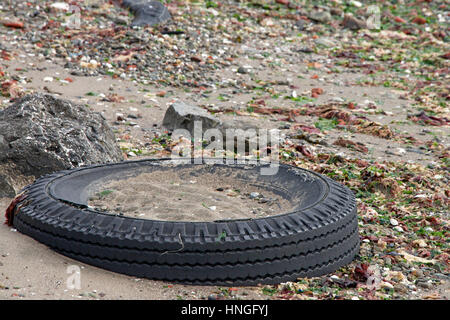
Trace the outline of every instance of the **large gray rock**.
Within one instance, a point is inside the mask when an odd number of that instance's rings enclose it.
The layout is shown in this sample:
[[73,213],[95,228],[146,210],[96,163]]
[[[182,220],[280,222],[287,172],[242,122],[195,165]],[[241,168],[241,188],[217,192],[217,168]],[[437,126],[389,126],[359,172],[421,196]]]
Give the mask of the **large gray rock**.
[[158,1],[148,0],[122,0],[122,5],[130,10],[135,16],[131,26],[147,26],[145,25],[153,26],[161,23],[171,19],[171,16],[168,10],[162,3]]
[[170,130],[183,129],[188,130],[192,137],[194,137],[194,133],[195,123],[197,122],[201,123],[202,133],[209,129],[218,128],[216,129],[221,129],[222,125],[221,121],[215,117],[211,115],[205,110],[199,107],[191,105],[186,104],[182,102],[176,102],[170,105],[165,114],[162,125],[166,128]]
[[[230,149],[235,151],[239,139],[243,139],[245,151],[251,146],[256,146],[259,135],[258,128],[251,125],[243,121],[237,120],[227,121],[223,122],[200,107],[186,104],[182,102],[177,102],[169,106],[163,119],[162,126],[171,131],[179,129],[183,129],[188,131],[191,138],[202,138],[203,141],[208,141],[209,134],[206,131],[210,129],[217,129],[221,135],[224,149]],[[213,133],[214,139],[219,139]],[[199,125],[201,123],[201,131]]]
[[101,114],[92,112],[85,106],[75,104],[66,100],[57,99],[50,95],[35,94],[25,96],[18,100],[7,108],[0,111],[0,196],[12,196],[23,187],[24,183],[42,175],[69,168],[98,163],[117,162],[123,160],[122,153],[116,143],[114,134],[109,127]]

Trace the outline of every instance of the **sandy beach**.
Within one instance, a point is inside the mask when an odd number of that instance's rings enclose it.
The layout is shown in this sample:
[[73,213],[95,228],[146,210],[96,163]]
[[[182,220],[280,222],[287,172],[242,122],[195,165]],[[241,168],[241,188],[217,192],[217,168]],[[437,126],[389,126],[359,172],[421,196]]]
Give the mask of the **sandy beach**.
[[[342,15],[333,14],[341,7],[332,5],[332,18],[324,22],[305,17],[315,10],[310,3],[300,8],[288,8],[277,1],[268,1],[271,11],[259,5],[252,6],[232,1],[224,1],[221,8],[208,6],[203,1],[187,5],[173,1],[169,7],[175,19],[168,27],[185,32],[171,35],[157,29],[151,31],[128,29],[116,21],[129,22],[128,10],[105,3],[87,10],[84,30],[66,31],[49,23],[64,14],[53,9],[33,20],[26,16],[38,6],[49,7],[51,2],[34,0],[30,7],[18,6],[24,28],[0,25],[2,83],[13,80],[22,93],[42,92],[75,102],[103,115],[114,132],[119,146],[128,160],[169,156],[171,143],[161,123],[170,102],[181,101],[202,107],[223,121],[243,121],[260,128],[280,130],[283,137],[282,161],[326,175],[352,189],[357,199],[361,246],[359,257],[349,265],[329,275],[280,285],[231,288],[208,286],[192,286],[130,277],[96,268],[65,257],[5,224],[0,224],[0,299],[147,299],[156,300],[195,299],[448,299],[450,293],[448,234],[449,211],[448,174],[450,137],[448,99],[448,42],[439,36],[443,26],[437,17],[423,24],[410,22],[411,28],[420,28],[421,32],[404,33],[403,24],[391,16],[383,16],[383,30],[377,38],[366,28],[352,30],[342,26]],[[202,211],[200,220],[213,219],[223,210],[230,212],[243,206],[248,216],[256,206],[270,216],[271,206],[254,203],[252,199],[233,198],[216,190],[217,182],[212,182],[200,201],[189,212]],[[132,181],[131,185],[121,191],[100,197],[94,205],[113,210],[125,204],[131,216],[143,214],[155,219],[144,203],[138,203],[139,211],[129,207],[135,202],[131,197],[141,181]],[[162,195],[147,206],[170,206],[170,192],[195,193],[196,183],[172,189],[162,183],[151,190]],[[379,287],[372,291],[366,282],[368,276],[361,271],[370,266],[380,271]],[[4,86],[0,110],[9,106],[16,95],[10,84]],[[0,18],[16,19],[11,8],[20,1],[10,1],[0,7]],[[437,4],[421,3],[415,10],[443,12],[444,1]],[[413,21],[412,13],[398,10],[391,14]],[[0,201],[1,215],[13,199],[3,197]],[[240,188],[227,180],[223,190]],[[39,29],[34,39],[32,30],[45,22],[47,27]],[[356,13],[360,9],[349,5],[342,9]],[[113,183],[98,192],[122,187]],[[109,31],[112,40],[107,47],[104,38]],[[79,282],[73,282],[77,269],[80,273]],[[187,208],[182,200],[175,209]],[[78,288],[71,288],[72,283],[80,283]],[[264,192],[250,189],[244,193]],[[306,24],[299,30],[298,21]],[[300,17],[292,20],[288,14]],[[80,39],[91,39],[79,44]]]

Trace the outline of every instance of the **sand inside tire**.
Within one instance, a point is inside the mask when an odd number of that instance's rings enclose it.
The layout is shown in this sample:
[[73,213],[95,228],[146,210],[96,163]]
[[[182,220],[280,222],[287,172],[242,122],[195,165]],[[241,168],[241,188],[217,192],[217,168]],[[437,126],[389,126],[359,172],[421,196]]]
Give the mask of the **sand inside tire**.
[[289,201],[265,188],[255,185],[248,181],[243,181],[232,177],[220,176],[216,174],[204,174],[186,179],[174,172],[163,172],[158,171],[138,174],[137,176],[114,180],[96,186],[91,192],[88,205],[97,211],[136,218],[167,221],[182,221],[205,222],[221,220],[242,219],[256,219],[288,212],[292,207]]

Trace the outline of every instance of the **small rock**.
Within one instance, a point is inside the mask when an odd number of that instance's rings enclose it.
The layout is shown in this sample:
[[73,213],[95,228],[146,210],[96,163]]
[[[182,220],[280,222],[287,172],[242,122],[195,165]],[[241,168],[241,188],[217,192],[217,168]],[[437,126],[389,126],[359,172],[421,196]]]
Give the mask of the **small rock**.
[[435,273],[437,274],[434,274],[434,277],[441,280],[446,280],[448,281],[450,277],[447,275],[439,273]]
[[342,16],[343,12],[341,9],[337,8],[331,8],[330,11],[331,14],[334,15],[338,16]]
[[360,20],[356,18],[351,15],[348,14],[344,16],[344,21],[343,19],[342,25],[346,28],[353,30],[357,30],[361,29],[366,28],[366,23],[362,20]]
[[425,289],[431,289],[433,288],[433,284],[429,281],[418,281],[417,280],[416,285]]
[[384,289],[384,288],[389,289],[394,289],[394,287],[391,283],[384,281],[383,280],[380,284],[380,287]]
[[362,3],[361,2],[354,0],[352,0],[348,3],[356,7],[360,8],[362,5]]
[[327,38],[319,38],[314,40],[314,42],[318,45],[322,46],[327,47],[327,48],[336,46],[335,42]]
[[158,1],[136,1],[124,0],[122,3],[123,6],[130,9],[131,12],[133,12],[135,17],[132,23],[132,26],[143,26],[148,25],[152,26],[166,21],[171,19],[171,16],[166,6]]
[[264,197],[260,199],[259,202],[262,203],[268,203],[273,201],[273,199],[269,198],[264,198]]
[[202,62],[202,58],[198,56],[192,56],[191,59],[191,61],[198,62]]
[[257,192],[253,192],[251,193],[250,194],[250,199],[256,199],[261,197],[261,194]]
[[69,4],[64,2],[56,2],[52,4],[51,3],[50,7],[55,9],[64,11],[68,11],[70,8]]
[[240,66],[237,70],[238,73],[243,74],[248,74],[250,72],[250,68],[248,67]]
[[125,17],[120,16],[116,16],[111,19],[115,24],[122,25],[127,25],[128,23],[128,19]]
[[392,271],[391,273],[390,271],[389,278],[392,280],[396,282],[401,282],[405,280],[406,280],[406,276],[400,271]]
[[399,224],[397,220],[393,218],[390,219],[390,224],[394,226],[398,226],[398,224]]
[[410,274],[415,277],[419,278],[424,276],[423,271],[419,269],[415,269],[411,270]]
[[332,19],[331,14],[327,11],[322,11],[316,10],[309,13],[308,18],[310,18],[312,20],[323,23],[327,23],[331,21]]
[[299,20],[295,22],[295,27],[299,30],[301,31],[305,29],[306,25],[306,21],[302,19]]
[[408,287],[405,285],[401,283],[397,283],[394,287],[394,290],[399,293],[403,293],[404,294],[408,292]]
[[271,18],[264,18],[266,19],[262,19],[260,22],[261,25],[266,27],[270,27],[274,26],[275,23],[274,22]]
[[389,265],[393,264],[392,263],[392,258],[390,257],[386,257],[383,259],[384,263],[384,264]]
[[300,48],[296,49],[297,52],[308,53],[312,53],[315,51],[311,48],[306,46],[301,46],[303,47],[298,47]]
[[417,239],[419,240],[415,240],[411,243],[416,247],[418,247],[423,248],[427,246],[427,243],[422,239]]
[[331,98],[332,103],[333,102],[342,103],[345,101],[343,98],[339,97],[335,97]]

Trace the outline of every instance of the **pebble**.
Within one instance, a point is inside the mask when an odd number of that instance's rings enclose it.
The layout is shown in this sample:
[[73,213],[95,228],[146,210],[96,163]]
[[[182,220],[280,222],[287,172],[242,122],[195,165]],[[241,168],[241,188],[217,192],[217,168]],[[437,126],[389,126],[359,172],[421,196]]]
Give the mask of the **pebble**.
[[296,50],[296,51],[304,53],[311,53],[315,51],[311,48],[307,46],[302,46],[297,49]]
[[393,218],[390,219],[390,224],[394,226],[398,226],[398,224],[399,224],[397,220]]
[[337,8],[330,8],[330,12],[332,15],[341,16],[342,16],[343,12],[341,9]]
[[445,280],[447,280],[448,281],[450,277],[450,276],[440,273],[435,273],[434,276],[436,279]]
[[51,7],[59,10],[68,11],[70,7],[68,3],[62,2],[56,2],[52,4],[51,3]]
[[327,38],[319,38],[313,41],[318,45],[323,46],[328,48],[336,46],[336,43],[333,41]]
[[409,273],[413,276],[419,278],[424,276],[423,271],[419,269],[414,269]]
[[358,1],[354,0],[351,0],[349,3],[354,6],[359,8],[362,7],[362,3]]
[[253,192],[251,193],[250,194],[250,199],[256,199],[261,197],[261,194],[257,192]]
[[397,292],[401,293],[406,294],[409,290],[407,286],[401,283],[397,283],[394,287],[394,290]]
[[352,30],[356,30],[361,29],[366,27],[366,25],[365,21],[358,19],[351,15],[347,14],[346,14],[342,22],[342,25],[347,28]]
[[237,71],[238,73],[243,74],[248,74],[250,70],[250,68],[248,67],[244,67],[242,66],[238,68]]
[[113,18],[113,20],[116,24],[123,25],[127,25],[129,22],[127,18],[121,16],[117,16]]
[[342,98],[340,97],[334,97],[330,99],[332,102],[342,103],[346,101]]
[[416,284],[417,286],[427,289],[432,289],[433,287],[433,283],[432,285],[431,281],[426,281],[428,282],[422,281],[417,281]]
[[259,202],[262,203],[267,203],[273,201],[273,200],[269,198],[264,198],[264,197],[260,199]]
[[380,286],[381,288],[394,289],[394,287],[391,283],[384,281],[383,280],[380,284]]
[[419,240],[415,240],[411,243],[416,247],[425,248],[427,245],[426,241],[425,241],[422,239],[417,239]]
[[328,11],[324,11],[314,10],[315,11],[311,11],[308,16],[311,20],[317,21],[323,23],[327,23],[331,21],[332,20],[332,16],[331,15]]
[[296,26],[298,30],[304,30],[306,25],[306,21],[302,19],[299,20],[295,22],[295,26]]

